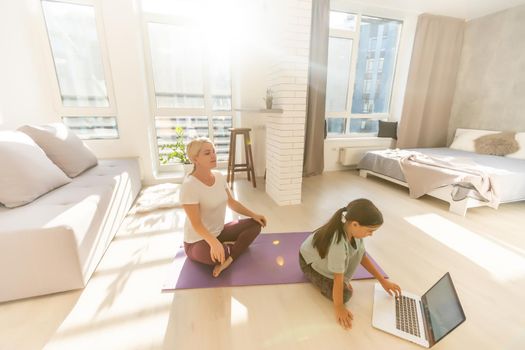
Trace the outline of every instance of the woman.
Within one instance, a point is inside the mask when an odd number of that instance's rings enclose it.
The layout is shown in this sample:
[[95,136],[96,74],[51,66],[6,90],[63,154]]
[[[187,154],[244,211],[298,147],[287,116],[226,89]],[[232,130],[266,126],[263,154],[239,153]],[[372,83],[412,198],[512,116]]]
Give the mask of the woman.
[[[261,227],[266,226],[266,218],[249,210],[233,198],[225,179],[220,172],[211,170],[217,166],[215,148],[208,138],[200,138],[190,142],[187,146],[187,154],[194,166],[193,170],[185,179],[182,185],[180,196],[181,202],[187,216],[184,229],[184,247],[188,258],[201,263],[214,266],[213,276],[216,277],[244,252],[261,231]],[[238,213],[251,218],[224,224],[226,206]]]

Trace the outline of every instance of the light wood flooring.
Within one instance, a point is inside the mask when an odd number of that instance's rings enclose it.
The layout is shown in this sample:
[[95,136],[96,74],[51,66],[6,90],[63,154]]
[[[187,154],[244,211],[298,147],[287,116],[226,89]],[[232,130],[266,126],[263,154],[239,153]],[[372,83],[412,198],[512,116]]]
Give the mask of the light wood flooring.
[[[51,349],[291,349],[417,349],[421,348],[371,327],[374,281],[353,281],[354,296],[347,305],[354,314],[353,330],[345,331],[336,323],[331,305],[310,284],[276,285],[189,290],[160,293],[162,284],[177,247],[176,242],[182,233],[184,216],[180,208],[127,217],[85,289],[0,304],[0,350]],[[386,220],[384,226],[365,242],[367,250],[401,288],[421,294],[448,270],[451,274],[468,319],[433,349],[525,349],[525,202],[502,205],[498,211],[488,208],[473,208],[463,217],[449,213],[445,203],[433,198],[410,199],[405,188],[374,178],[362,179],[352,170],[304,179],[302,205],[279,207],[265,194],[262,178],[256,190],[244,179],[236,180],[235,193],[246,206],[267,216],[269,223],[263,233],[312,230],[325,222],[336,209],[359,197],[370,198],[382,211]]]

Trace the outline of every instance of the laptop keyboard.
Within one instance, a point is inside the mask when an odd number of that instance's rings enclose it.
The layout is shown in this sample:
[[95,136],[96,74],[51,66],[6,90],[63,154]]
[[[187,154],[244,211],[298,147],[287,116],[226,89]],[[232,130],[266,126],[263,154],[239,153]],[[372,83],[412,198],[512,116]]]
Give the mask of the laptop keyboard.
[[396,312],[396,328],[407,333],[420,337],[420,333],[416,305],[416,300],[402,295],[402,296],[395,298]]

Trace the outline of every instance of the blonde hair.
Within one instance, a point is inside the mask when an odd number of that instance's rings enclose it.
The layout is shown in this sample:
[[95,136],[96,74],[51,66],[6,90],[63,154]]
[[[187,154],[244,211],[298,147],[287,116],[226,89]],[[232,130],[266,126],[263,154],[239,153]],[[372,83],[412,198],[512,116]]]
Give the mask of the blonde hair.
[[189,159],[193,164],[193,169],[191,173],[192,173],[196,170],[196,166],[193,162],[193,158],[195,158],[199,153],[205,143],[213,144],[209,138],[203,137],[199,137],[195,139],[194,139],[187,144],[186,149],[186,153]]

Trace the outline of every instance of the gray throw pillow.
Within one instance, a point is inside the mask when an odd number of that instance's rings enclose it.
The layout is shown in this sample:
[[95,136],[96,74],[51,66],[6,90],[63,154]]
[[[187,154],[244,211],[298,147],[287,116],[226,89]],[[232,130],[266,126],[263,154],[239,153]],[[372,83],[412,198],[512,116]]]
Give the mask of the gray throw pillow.
[[382,137],[391,138],[397,140],[397,122],[387,122],[379,120],[378,137]]
[[71,181],[46,155],[42,149],[27,135],[21,132],[13,131],[0,131],[0,203],[3,203],[7,208],[12,208],[27,204],[46,193]]
[[32,125],[26,125],[19,128],[18,130],[30,136],[40,147],[53,162],[65,173],[72,178],[76,177],[86,170],[98,164],[96,157],[90,149],[70,130],[63,123],[53,123],[51,124],[38,126]]
[[512,132],[500,132],[502,133],[493,134],[482,136],[474,140],[475,148],[476,153],[491,155],[503,156],[509,154],[517,152],[520,149],[519,144],[515,138],[516,133]]

